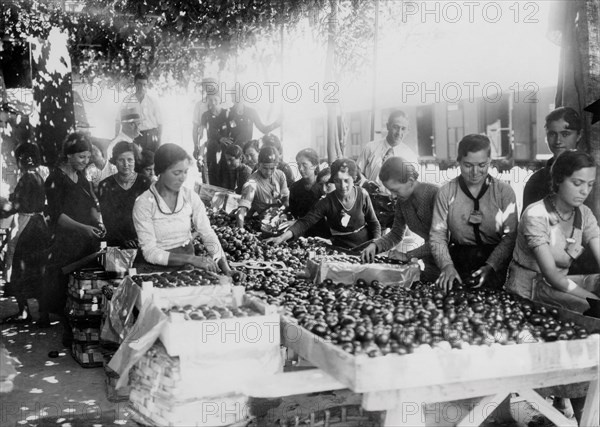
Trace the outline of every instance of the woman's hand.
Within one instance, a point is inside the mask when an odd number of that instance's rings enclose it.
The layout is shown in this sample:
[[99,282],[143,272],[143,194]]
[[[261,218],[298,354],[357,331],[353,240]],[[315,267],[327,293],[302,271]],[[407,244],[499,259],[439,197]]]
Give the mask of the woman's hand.
[[485,284],[489,276],[489,274],[493,272],[493,268],[490,265],[486,264],[485,265],[481,267],[477,270],[472,273],[470,276],[474,278],[479,277],[478,283],[470,288],[474,289],[478,288]]
[[246,277],[246,274],[241,271],[237,270],[230,270],[229,274],[227,275],[231,277],[234,283],[239,283],[245,281]]
[[361,259],[363,263],[373,263],[377,252],[377,248],[375,244],[374,243],[370,243],[361,253]]
[[88,239],[100,239],[103,233],[102,230],[90,225],[81,224],[81,226],[79,229],[81,234]]
[[138,242],[135,240],[128,240],[123,245],[125,248],[130,249],[137,249],[139,246]]
[[221,143],[222,148],[225,148],[233,143],[233,140],[230,138],[226,137],[222,137],[219,139],[220,145]]
[[462,281],[458,273],[453,264],[448,264],[442,269],[439,277],[436,281],[435,284],[439,287],[447,291],[451,289],[455,280],[457,280],[462,285]]
[[205,270],[210,272],[217,273],[218,271],[217,265],[212,259],[208,257],[198,256],[194,256],[191,263],[194,267],[201,268]]
[[265,243],[271,243],[274,245],[278,245],[284,242],[283,235],[275,237],[273,237],[269,238],[265,240]]
[[236,216],[236,222],[238,227],[242,229],[244,228],[245,217],[246,217],[247,212],[247,208],[243,207],[239,207],[237,211]]

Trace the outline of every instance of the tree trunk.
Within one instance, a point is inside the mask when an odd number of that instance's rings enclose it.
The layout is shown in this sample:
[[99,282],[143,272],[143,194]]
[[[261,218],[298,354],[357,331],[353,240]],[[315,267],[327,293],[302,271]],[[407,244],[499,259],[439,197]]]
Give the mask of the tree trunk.
[[[328,23],[328,40],[325,75],[325,84],[330,82],[334,84],[335,51],[336,41],[338,8],[339,0],[330,0],[331,10]],[[340,152],[337,131],[337,117],[336,104],[332,102],[326,104],[327,112],[327,156],[330,164],[337,159]]]
[[32,44],[32,61],[33,101],[32,124],[34,128],[34,139],[39,145],[44,163],[48,165],[54,165],[60,155],[62,144],[69,132],[73,131],[75,123],[72,89],[71,62],[67,46],[67,35],[55,27],[51,31],[47,40],[38,40]]

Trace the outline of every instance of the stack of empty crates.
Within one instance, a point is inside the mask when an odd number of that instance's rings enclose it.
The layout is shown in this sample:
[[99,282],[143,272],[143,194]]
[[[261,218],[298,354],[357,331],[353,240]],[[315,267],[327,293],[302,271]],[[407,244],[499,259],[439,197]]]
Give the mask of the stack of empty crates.
[[72,356],[81,366],[87,368],[103,366],[104,359],[103,354],[103,348],[100,341],[100,334],[103,311],[106,303],[106,297],[103,292],[119,284],[121,279],[112,278],[105,272],[101,270],[81,270],[71,274],[68,287],[67,312],[67,317],[73,333],[73,341],[71,347]]

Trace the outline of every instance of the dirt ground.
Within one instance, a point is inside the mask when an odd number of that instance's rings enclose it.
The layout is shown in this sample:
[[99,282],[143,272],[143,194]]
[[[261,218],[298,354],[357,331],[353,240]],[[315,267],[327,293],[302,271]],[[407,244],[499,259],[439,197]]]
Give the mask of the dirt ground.
[[[51,327],[46,329],[37,328],[34,324],[22,325],[2,325],[0,340],[13,357],[17,357],[22,365],[16,369],[20,372],[13,381],[14,385],[13,391],[0,396],[0,426],[42,425],[39,420],[48,417],[56,418],[59,425],[74,417],[91,422],[99,418],[110,419],[117,425],[127,425],[126,403],[113,403],[106,400],[105,375],[103,368],[83,369],[71,356],[69,350],[62,346],[62,327],[58,321],[53,321]],[[13,300],[0,298],[0,318],[16,313],[17,307]],[[49,357],[50,351],[58,351],[58,357]],[[34,310],[34,319],[38,313]]]
[[[19,373],[14,380],[14,387],[11,392],[0,395],[0,427],[19,426],[133,426],[137,425],[130,416],[127,402],[114,403],[107,400],[106,385],[106,376],[103,368],[82,368],[62,345],[62,327],[56,318],[49,329],[40,329],[33,324],[23,325],[0,325],[0,340],[13,357],[17,357],[21,364],[18,368]],[[360,396],[345,390],[317,394],[286,397],[282,399],[256,403],[253,407],[262,416],[253,422],[252,426],[294,425],[298,422],[307,421],[312,417],[316,421],[315,425],[321,425],[325,417],[331,418],[330,426],[378,425],[382,414],[359,414]],[[509,407],[516,422],[509,416],[495,421],[488,419],[485,426],[525,426],[529,425],[544,426],[545,422],[534,423],[537,413],[523,402],[516,400]],[[16,313],[17,307],[14,300],[0,297],[0,318]],[[452,424],[428,416],[426,424],[439,426]],[[348,417],[345,422],[335,416],[340,407],[346,407]],[[58,357],[50,357],[49,352],[58,352]],[[33,303],[33,316],[37,317],[36,307]],[[325,411],[330,407],[338,408]]]

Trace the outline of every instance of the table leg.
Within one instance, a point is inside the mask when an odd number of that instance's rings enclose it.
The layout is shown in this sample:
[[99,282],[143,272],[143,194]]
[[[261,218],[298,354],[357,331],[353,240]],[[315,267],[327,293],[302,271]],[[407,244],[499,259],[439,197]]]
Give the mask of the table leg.
[[583,410],[580,426],[598,426],[600,423],[600,397],[599,392],[600,384],[600,378],[597,378],[591,381],[589,387],[586,397]]
[[466,427],[479,426],[493,413],[493,409],[498,407],[507,397],[507,392],[502,392],[496,394],[483,397],[463,419],[457,425],[457,427]]
[[421,427],[425,427],[425,416],[423,412],[423,405],[419,403],[409,402],[404,402],[399,405],[386,411],[384,427],[403,427],[401,426]]

